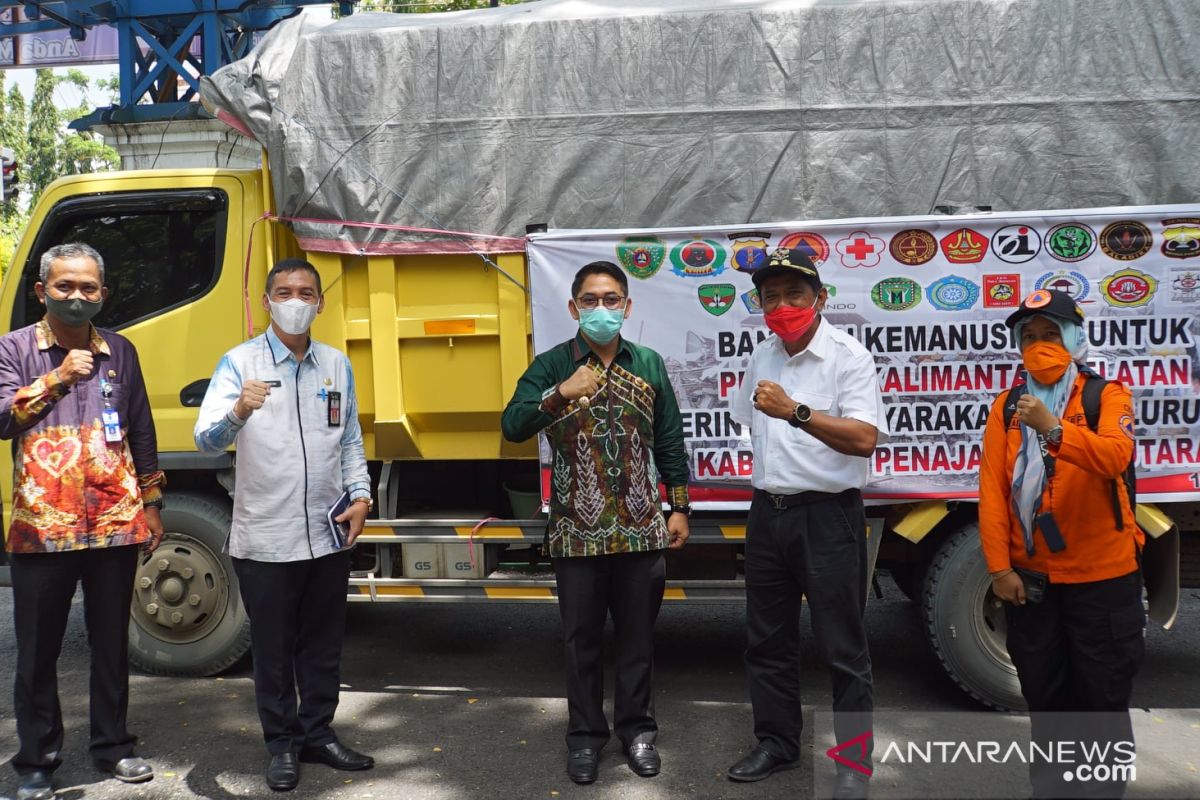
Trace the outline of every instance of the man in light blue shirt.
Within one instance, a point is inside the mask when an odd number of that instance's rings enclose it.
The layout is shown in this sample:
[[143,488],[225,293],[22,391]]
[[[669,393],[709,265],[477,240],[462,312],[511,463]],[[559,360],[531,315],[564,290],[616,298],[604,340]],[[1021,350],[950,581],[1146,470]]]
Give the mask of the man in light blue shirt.
[[[357,770],[373,767],[373,759],[341,745],[331,727],[338,700],[351,545],[361,532],[372,501],[350,361],[344,353],[309,338],[309,328],[324,306],[319,273],[307,260],[287,258],[268,273],[263,303],[273,319],[267,332],[229,351],[218,365],[204,399],[194,434],[199,450],[217,453],[237,442],[237,469],[232,526],[228,546],[239,582],[241,598],[250,617],[256,699],[270,761],[266,771],[266,782],[272,790],[287,791],[299,784],[299,761],[322,763],[338,769]],[[336,539],[326,515],[345,492],[350,504],[336,519],[348,527],[343,544]]]

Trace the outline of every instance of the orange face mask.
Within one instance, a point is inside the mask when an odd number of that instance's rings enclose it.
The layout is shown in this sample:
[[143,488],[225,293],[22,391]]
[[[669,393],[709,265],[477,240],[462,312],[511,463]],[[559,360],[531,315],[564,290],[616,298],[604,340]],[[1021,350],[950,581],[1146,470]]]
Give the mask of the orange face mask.
[[1027,372],[1039,383],[1043,385],[1052,385],[1062,378],[1072,360],[1070,353],[1060,344],[1051,342],[1035,342],[1027,347],[1023,352],[1023,361]]

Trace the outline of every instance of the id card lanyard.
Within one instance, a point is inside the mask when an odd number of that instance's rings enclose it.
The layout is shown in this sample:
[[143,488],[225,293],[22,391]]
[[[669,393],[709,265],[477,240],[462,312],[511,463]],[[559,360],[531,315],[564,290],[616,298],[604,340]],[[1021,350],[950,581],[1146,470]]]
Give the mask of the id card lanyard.
[[118,443],[122,441],[121,425],[118,411],[112,406],[113,386],[106,378],[101,377],[99,383],[103,404],[102,417],[105,439],[106,443]]

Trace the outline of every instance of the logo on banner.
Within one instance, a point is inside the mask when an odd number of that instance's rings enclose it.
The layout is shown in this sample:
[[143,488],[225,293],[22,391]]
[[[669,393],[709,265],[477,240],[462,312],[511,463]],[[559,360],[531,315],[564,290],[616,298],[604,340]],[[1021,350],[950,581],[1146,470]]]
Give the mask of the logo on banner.
[[703,308],[714,316],[721,316],[730,310],[737,296],[736,287],[731,284],[703,284],[697,290],[699,299]]
[[729,233],[728,238],[734,242],[730,245],[732,252],[732,267],[736,270],[748,273],[753,273],[765,265],[767,258],[767,247],[771,233],[759,231],[748,231],[739,233]]
[[857,304],[852,302],[838,302],[836,299],[838,290],[836,285],[825,283],[823,286],[827,293],[827,299],[824,308],[825,311],[840,311],[853,310],[857,308]]
[[744,293],[740,296],[748,312],[752,314],[763,314],[760,295],[757,288]]
[[873,303],[881,309],[892,311],[901,311],[911,309],[920,303],[922,294],[920,285],[912,279],[901,277],[891,277],[878,282],[871,288],[870,295]]
[[941,239],[940,245],[943,252],[948,261],[959,264],[974,263],[981,261],[988,248],[988,239],[978,232],[968,228],[961,228],[949,234]]
[[1046,289],[1065,292],[1078,303],[1091,302],[1086,299],[1090,292],[1090,283],[1086,276],[1077,271],[1059,270],[1045,273],[1038,277],[1034,285],[1034,289]]
[[1133,307],[1147,304],[1157,288],[1158,281],[1148,274],[1132,269],[1123,269],[1104,278],[1100,284],[1102,294],[1109,305],[1119,307]]
[[1047,232],[1046,241],[1046,246],[1053,257],[1061,261],[1072,262],[1083,260],[1093,253],[1096,247],[1096,237],[1094,231],[1086,225],[1075,223],[1064,223],[1053,227]]
[[616,252],[619,263],[631,276],[641,279],[648,279],[658,272],[666,259],[666,244],[657,237],[650,236],[646,237],[628,237],[616,245]]
[[983,307],[988,308],[1010,308],[1020,306],[1020,274],[988,274],[983,276]]
[[1015,264],[1024,263],[1032,259],[1040,252],[1042,244],[1040,234],[1032,227],[1025,225],[1010,225],[998,230],[993,237],[991,247],[993,254],[1003,262]]
[[1152,233],[1146,225],[1136,221],[1127,220],[1112,223],[1104,228],[1099,237],[1099,244],[1104,253],[1114,260],[1131,261],[1144,256],[1151,249],[1153,241]]
[[680,243],[669,253],[674,273],[682,277],[714,277],[724,271],[726,256],[724,248],[717,241],[702,239],[692,239]]
[[1172,278],[1171,285],[1171,301],[1177,303],[1193,303],[1200,299],[1200,271],[1190,269],[1172,268],[1170,274]]
[[836,243],[835,248],[841,258],[842,265],[849,268],[864,267],[876,267],[880,262],[885,248],[885,244],[882,239],[875,237],[864,231],[855,231]]
[[1162,224],[1166,227],[1163,233],[1164,241],[1160,249],[1163,255],[1173,258],[1189,258],[1200,256],[1200,219],[1194,218],[1165,219]]
[[827,241],[820,234],[804,231],[787,234],[781,239],[778,246],[782,248],[796,249],[808,256],[815,266],[819,267],[828,260],[830,253],[830,248]]
[[899,232],[893,236],[889,246],[890,253],[896,261],[911,266],[917,266],[928,262],[936,255],[938,248],[936,239],[926,231],[918,229],[908,229]]
[[959,276],[951,275],[940,278],[926,289],[926,294],[931,304],[939,310],[952,311],[966,310],[975,305],[979,298],[980,292],[979,286],[970,280]]

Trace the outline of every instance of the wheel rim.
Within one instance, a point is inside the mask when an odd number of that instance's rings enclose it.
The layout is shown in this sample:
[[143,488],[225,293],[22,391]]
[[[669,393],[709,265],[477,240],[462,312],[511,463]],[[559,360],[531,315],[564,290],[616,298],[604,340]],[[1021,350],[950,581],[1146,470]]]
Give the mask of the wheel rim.
[[986,575],[979,581],[973,600],[974,615],[973,619],[977,637],[989,657],[1015,675],[1016,671],[1008,652],[1006,642],[1007,632],[1007,620],[1002,602],[992,591],[991,582]]
[[151,554],[142,556],[135,578],[135,588],[131,612],[135,622],[142,630],[161,640],[176,644],[186,644],[203,638],[220,624],[227,606],[229,588],[220,557],[206,545],[193,537],[177,533],[167,533],[159,547]]

